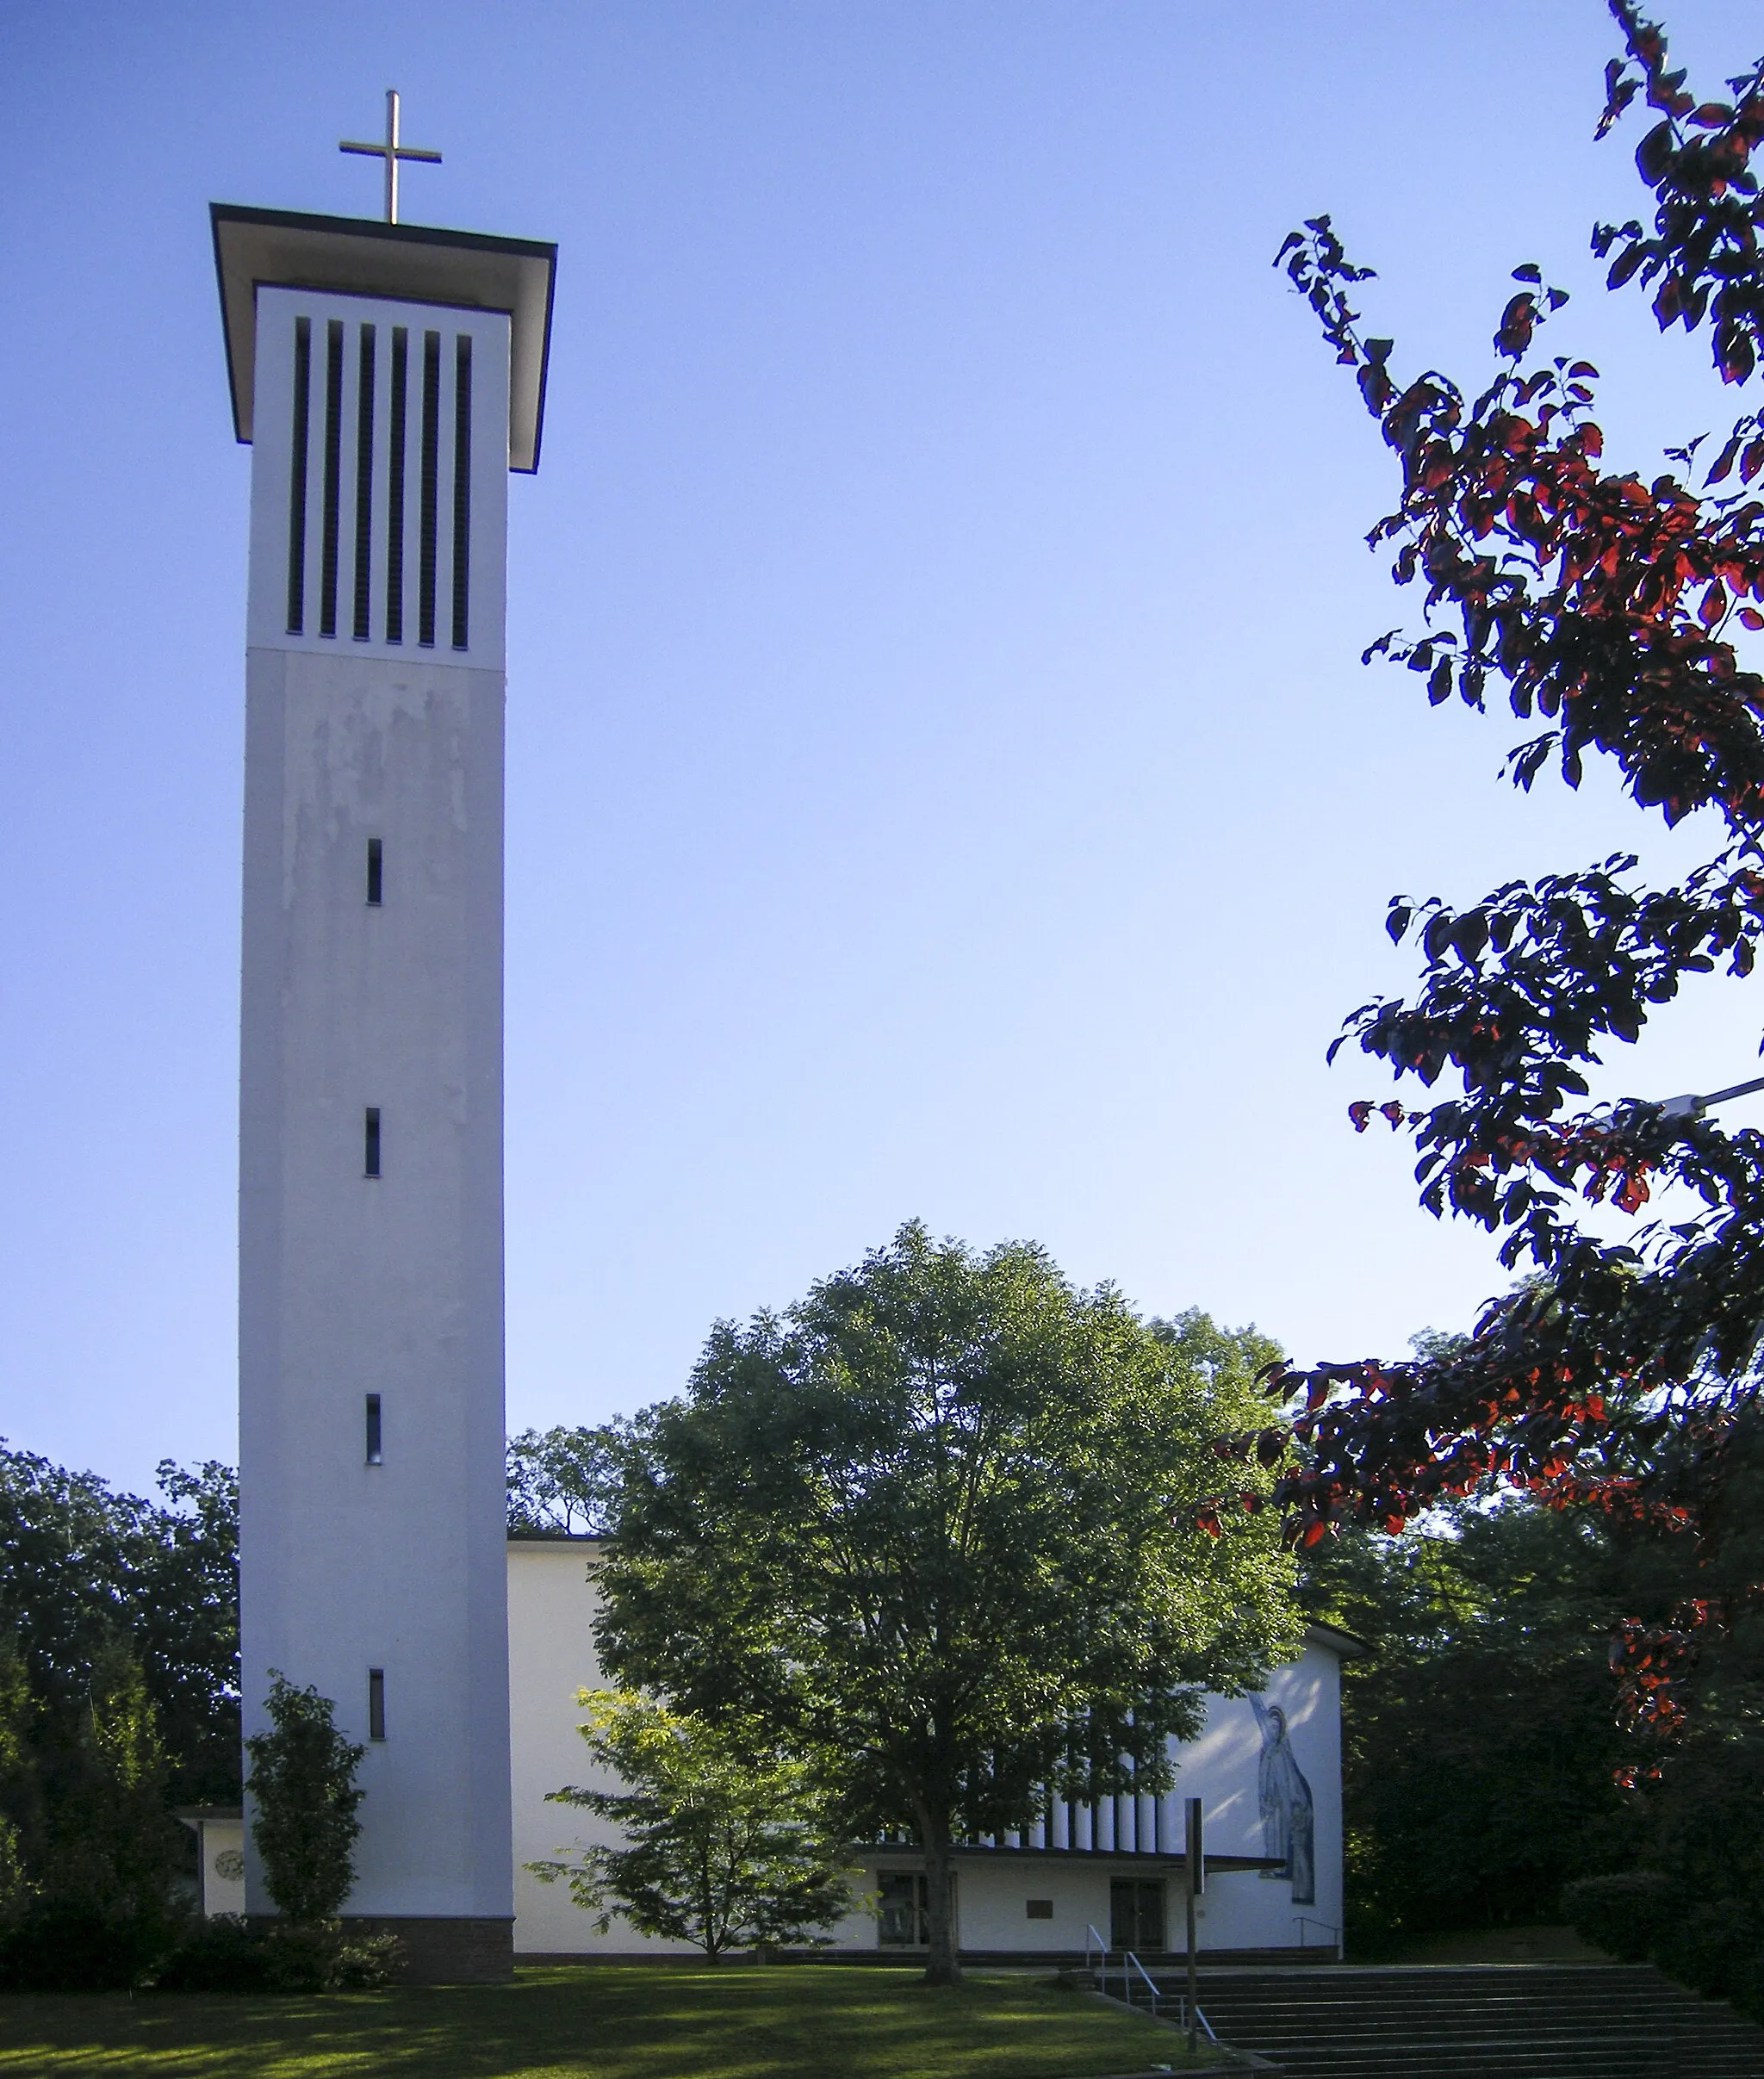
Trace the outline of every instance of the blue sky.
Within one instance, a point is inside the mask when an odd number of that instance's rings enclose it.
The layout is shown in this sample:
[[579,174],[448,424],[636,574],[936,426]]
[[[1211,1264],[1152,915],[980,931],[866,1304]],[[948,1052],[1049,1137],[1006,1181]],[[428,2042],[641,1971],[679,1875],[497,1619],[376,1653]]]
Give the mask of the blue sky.
[[[1357,659],[1405,610],[1361,543],[1391,487],[1379,441],[1268,261],[1289,225],[1323,208],[1380,276],[1363,307],[1398,356],[1481,376],[1510,268],[1531,258],[1575,293],[1557,338],[1601,363],[1608,461],[1640,465],[1730,413],[1699,344],[1660,343],[1640,301],[1598,295],[1587,225],[1636,210],[1635,137],[1590,143],[1613,31],[1596,0],[1351,0],[1206,9],[1172,0],[423,0],[0,2],[0,483],[5,751],[0,777],[0,1429],[14,1443],[140,1485],[158,1458],[232,1455],[237,935],[246,452],[231,441],[205,208],[210,199],[374,214],[376,170],[334,144],[377,130],[384,88],[402,90],[407,138],[446,156],[406,176],[407,218],[561,241],[543,470],[512,483],[508,891],[509,1394],[512,1425],[602,1418],[678,1389],[711,1320],[787,1300],[914,1215],[976,1243],[1034,1236],[1081,1282],[1112,1276],[1141,1307],[1258,1322],[1301,1359],[1397,1350],[1419,1326],[1457,1325],[1499,1281],[1486,1241],[1415,1212],[1401,1143],[1352,1137],[1344,1107],[1383,1084],[1322,1052],[1345,1011],[1412,973],[1380,928],[1392,892],[1454,897],[1642,841],[1663,869],[1703,840],[1653,835],[1600,782],[1515,799],[1494,777],[1518,723],[1424,709],[1411,677]],[[1742,990],[1680,1005],[1619,1080],[1656,1095],[1736,1080],[1755,1059],[1759,1015]],[[1679,0],[1668,26],[1705,88],[1757,54],[1755,8]]]

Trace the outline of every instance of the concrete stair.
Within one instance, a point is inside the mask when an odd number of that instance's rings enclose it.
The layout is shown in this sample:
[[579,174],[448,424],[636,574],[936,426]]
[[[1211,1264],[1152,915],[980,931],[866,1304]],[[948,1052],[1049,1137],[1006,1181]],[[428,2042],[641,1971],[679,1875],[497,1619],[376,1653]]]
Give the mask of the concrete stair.
[[[1222,2043],[1256,2052],[1297,2079],[1764,2079],[1764,2029],[1746,2022],[1724,2004],[1700,1998],[1649,1968],[1614,1964],[1521,1964],[1481,1966],[1212,1968],[1200,1972],[1200,2007]],[[1179,1995],[1183,1977],[1166,1967],[1152,1974],[1165,1994]]]

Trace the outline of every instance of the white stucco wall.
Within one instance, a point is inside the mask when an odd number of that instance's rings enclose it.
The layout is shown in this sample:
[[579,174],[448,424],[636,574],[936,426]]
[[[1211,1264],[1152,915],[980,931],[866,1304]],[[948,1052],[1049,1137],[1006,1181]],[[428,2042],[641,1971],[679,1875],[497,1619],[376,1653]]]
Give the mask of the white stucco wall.
[[[493,313],[259,289],[247,686],[241,1072],[240,1318],[241,1637],[245,1731],[259,1730],[272,1668],[334,1700],[340,1728],[368,1744],[352,1914],[481,1918],[511,1915],[502,1326],[502,830],[507,320]],[[437,643],[418,643],[415,498],[405,508],[406,641],[385,642],[386,388],[391,326],[428,327],[474,338],[469,645],[451,649],[444,560],[450,552],[450,401],[442,396]],[[307,475],[305,627],[288,634],[291,338],[298,314],[314,328],[314,410]],[[371,572],[375,640],[353,640],[357,347],[363,323],[378,327]],[[325,341],[332,320],[344,326],[335,636],[318,633],[324,543]],[[383,1461],[366,1463],[364,1417],[368,1393],[382,1396]],[[385,1671],[386,1737],[370,1739],[369,1670]],[[366,1108],[382,1114],[382,1174],[363,1175]],[[365,899],[369,839],[383,844],[382,902]],[[270,1908],[248,1852],[249,1908]]]
[[569,1784],[617,1788],[617,1778],[593,1769],[579,1731],[578,1690],[603,1685],[590,1629],[599,1600],[589,1579],[594,1547],[590,1541],[510,1541],[507,1569],[512,1795],[516,1953],[693,1953],[688,1946],[663,1943],[639,1934],[619,1919],[605,1935],[595,1932],[596,1915],[575,1906],[565,1883],[544,1883],[525,1867],[531,1861],[571,1856],[583,1843],[614,1838],[616,1828],[579,1808],[546,1803],[549,1793]]
[[[592,1541],[535,1542],[508,1545],[511,1730],[518,1953],[676,1953],[682,1947],[643,1939],[619,1920],[603,1935],[560,1884],[544,1884],[519,1866],[611,1834],[610,1826],[575,1808],[545,1803],[549,1790],[593,1780],[579,1733],[575,1691],[601,1684],[590,1629],[597,1606]],[[1339,1652],[1317,1634],[1297,1661],[1273,1672],[1264,1700],[1285,1710],[1295,1755],[1314,1793],[1317,1900],[1295,1907],[1289,1880],[1249,1872],[1213,1872],[1197,1912],[1197,1932],[1202,1949],[1239,1950],[1326,1946],[1343,1920]],[[1169,1942],[1182,1942],[1181,1872],[1164,1856],[1058,1853],[1021,1848],[959,1859],[958,1896],[961,1942],[967,1950],[1073,1952],[1084,1948],[1087,1924],[1109,1937],[1112,1877],[1165,1878]],[[1138,1823],[1167,1846],[1181,1837],[1176,1812],[1184,1797],[1203,1798],[1208,1854],[1264,1855],[1258,1781],[1262,1741],[1250,1700],[1211,1697],[1201,1736],[1177,1752],[1178,1783],[1162,1815],[1143,1799]],[[831,1932],[836,1946],[876,1950],[878,1925],[867,1911],[850,1915]],[[917,1856],[907,1847],[867,1858],[856,1888],[873,1891],[879,1870],[919,1867]],[[1028,1919],[1029,1898],[1052,1900],[1052,1920]]]
[[198,1839],[200,1908],[204,1915],[242,1915],[245,1909],[245,1890],[243,1871],[244,1828],[242,1819],[205,1817],[195,1823]]

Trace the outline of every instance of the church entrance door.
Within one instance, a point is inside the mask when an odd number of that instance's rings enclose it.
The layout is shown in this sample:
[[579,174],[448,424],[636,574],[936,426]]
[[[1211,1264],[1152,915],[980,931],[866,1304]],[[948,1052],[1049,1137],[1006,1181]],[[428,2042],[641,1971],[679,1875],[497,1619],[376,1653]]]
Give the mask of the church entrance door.
[[1161,1952],[1165,1948],[1165,1885],[1163,1880],[1115,1879],[1110,1887],[1111,1926],[1110,1947],[1141,1953]]

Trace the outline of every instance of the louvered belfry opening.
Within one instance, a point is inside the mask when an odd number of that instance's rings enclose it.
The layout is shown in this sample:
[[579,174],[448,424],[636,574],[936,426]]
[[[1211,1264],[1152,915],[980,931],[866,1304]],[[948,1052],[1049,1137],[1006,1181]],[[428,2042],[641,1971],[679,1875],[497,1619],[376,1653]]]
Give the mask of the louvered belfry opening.
[[493,430],[475,424],[480,402],[474,336],[457,326],[388,323],[383,305],[376,318],[338,318],[321,309],[295,316],[285,334],[289,375],[285,633],[311,645],[351,642],[469,654],[474,646],[474,455]]
[[406,439],[406,423],[408,368],[408,329],[403,326],[392,328],[389,390],[388,462],[386,506],[386,603],[385,642],[396,645],[403,641],[403,611]]
[[455,352],[455,431],[453,508],[452,645],[457,650],[469,648],[469,617],[471,431],[471,340],[469,334],[457,337]]
[[320,617],[319,634],[330,638],[335,636],[339,548],[339,499],[342,446],[341,430],[345,325],[334,320],[328,322],[326,371],[321,529]]
[[438,467],[440,360],[438,332],[425,332],[424,347],[419,509],[419,642],[425,646],[432,646],[435,639],[435,603]]
[[306,529],[310,419],[311,320],[303,316],[295,320],[294,338],[293,413],[290,453],[287,626],[289,634],[304,632]]

